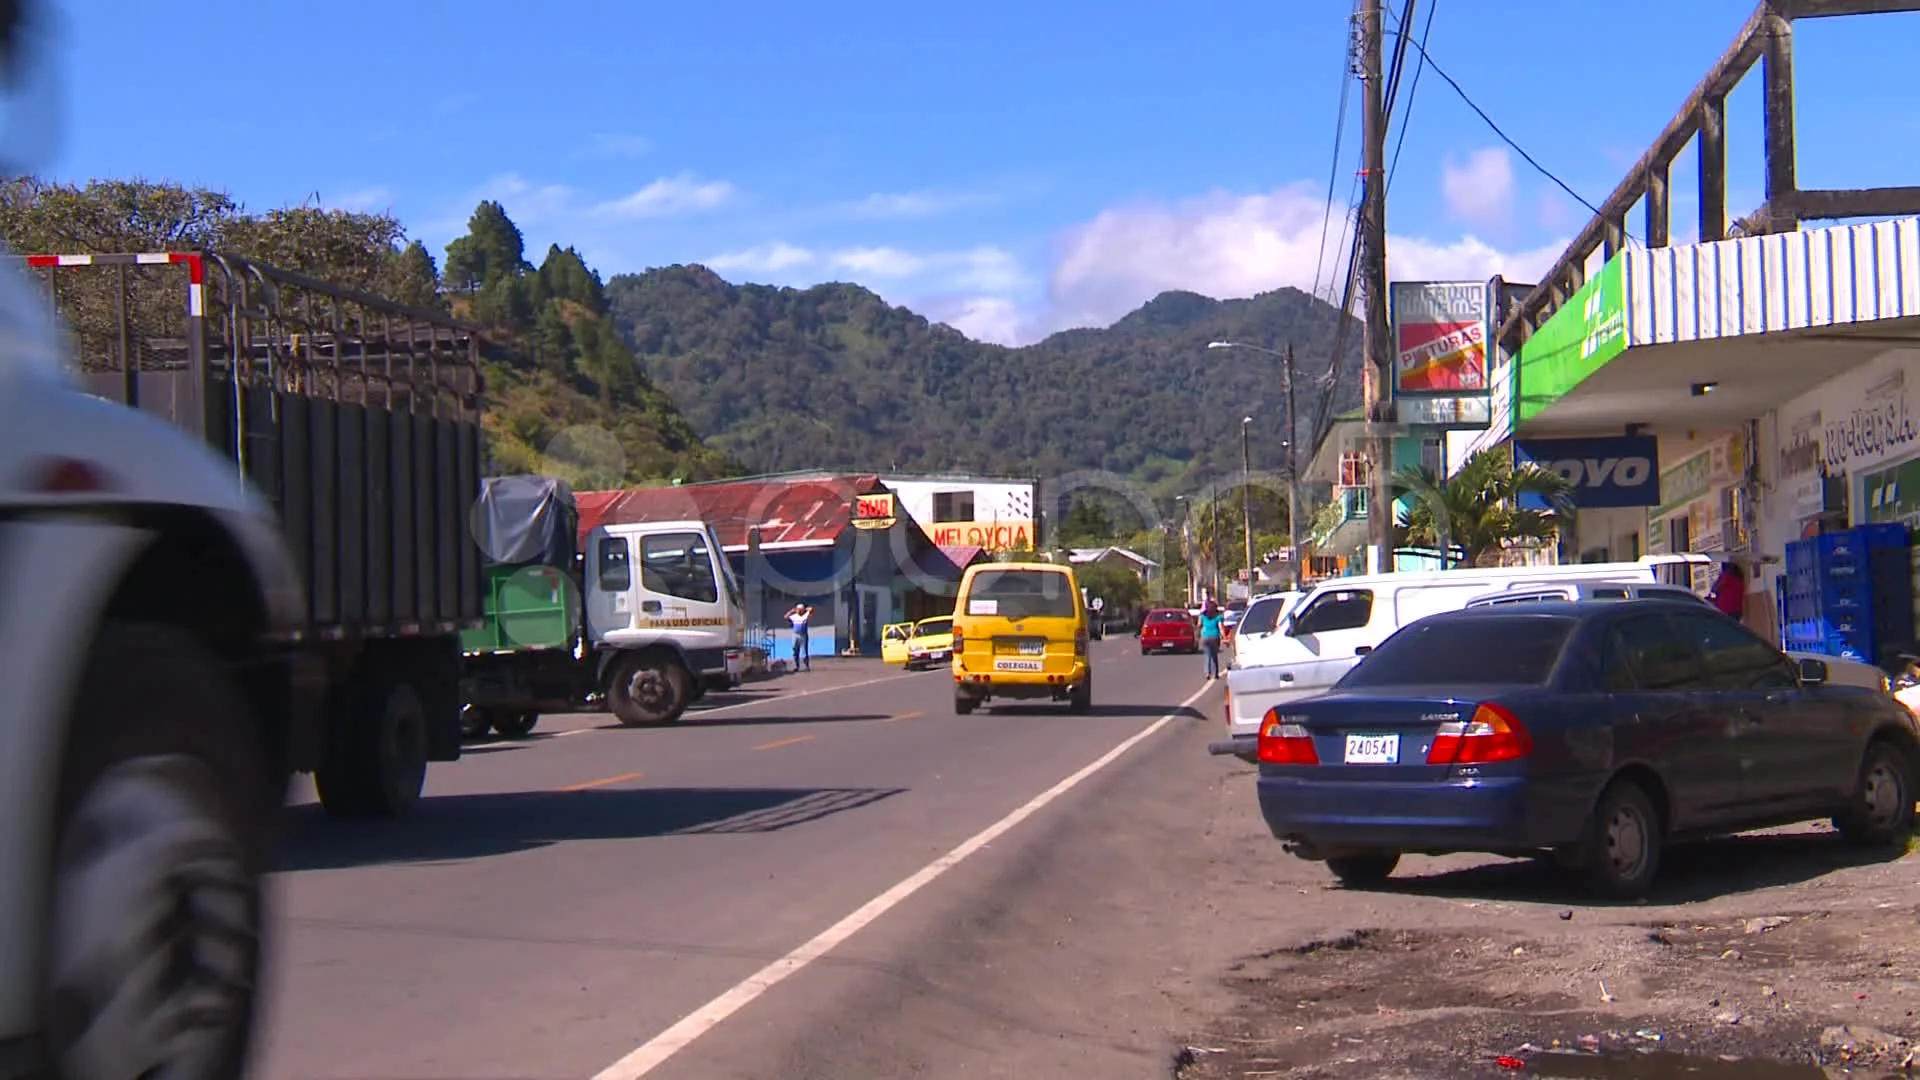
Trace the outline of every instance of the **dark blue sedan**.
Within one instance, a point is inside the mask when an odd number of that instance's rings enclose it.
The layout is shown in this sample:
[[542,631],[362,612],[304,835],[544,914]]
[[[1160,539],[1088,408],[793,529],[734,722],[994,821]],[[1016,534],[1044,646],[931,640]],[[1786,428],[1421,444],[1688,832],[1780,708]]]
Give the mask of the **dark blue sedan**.
[[1344,883],[1373,883],[1389,876],[1403,853],[1484,852],[1515,856],[1552,855],[1609,898],[1634,899],[1649,891],[1666,845],[1676,841],[1830,817],[1847,840],[1872,845],[1903,843],[1912,830],[1920,756],[1920,722],[1893,698],[1869,688],[1827,685],[1820,661],[1795,662],[1735,621],[1693,605],[1651,600],[1539,604],[1523,610],[1493,607],[1430,616],[1400,629],[1324,694],[1277,707],[1265,716],[1258,737],[1260,809],[1272,833],[1300,857],[1324,861]]

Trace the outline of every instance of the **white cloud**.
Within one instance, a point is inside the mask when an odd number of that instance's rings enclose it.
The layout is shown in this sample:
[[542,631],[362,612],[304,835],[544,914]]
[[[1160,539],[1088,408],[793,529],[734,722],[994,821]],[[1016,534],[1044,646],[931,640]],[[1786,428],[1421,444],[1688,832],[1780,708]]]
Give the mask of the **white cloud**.
[[901,193],[876,193],[842,206],[840,211],[847,217],[864,220],[892,220],[936,217],[968,207],[993,202],[992,197],[982,193],[931,191]]
[[375,186],[366,188],[347,191],[330,200],[334,207],[345,211],[361,213],[371,213],[390,209],[394,201],[394,194],[389,188]]
[[[1254,196],[1216,193],[1179,202],[1141,204],[1110,210],[1061,235],[1048,288],[1049,311],[1037,322],[1040,327],[1105,326],[1164,290],[1186,289],[1219,299],[1245,297],[1285,286],[1312,289],[1317,281],[1325,296],[1344,267],[1345,250],[1335,250],[1341,222],[1332,222],[1323,264],[1316,275],[1326,203],[1305,182]],[[1449,242],[1396,234],[1387,240],[1390,279],[1477,280],[1499,272],[1513,280],[1530,281],[1556,258],[1564,245],[1556,242],[1531,251],[1504,252],[1471,235]]]
[[755,274],[775,274],[813,264],[817,258],[815,252],[780,241],[718,255],[704,260],[704,264],[714,271],[723,273],[736,272]]
[[599,204],[596,209],[612,217],[626,219],[660,218],[715,209],[730,201],[737,194],[733,185],[725,181],[702,181],[687,172],[677,176],[660,178],[625,196]]
[[891,246],[849,248],[836,251],[827,256],[829,265],[845,272],[885,280],[893,280],[939,276],[944,284],[953,288],[986,292],[1002,292],[1018,289],[1027,282],[1027,277],[1017,258],[1003,249],[991,246],[981,246],[961,251],[916,253]]
[[998,296],[975,296],[956,299],[937,299],[922,302],[923,313],[932,321],[946,324],[977,341],[1006,345],[1019,344],[1027,318],[1017,303],[1010,298]]
[[1506,224],[1510,217],[1514,194],[1514,179],[1510,155],[1503,146],[1472,151],[1464,161],[1456,162],[1450,155],[1442,164],[1441,188],[1449,215],[1473,224],[1492,227]]
[[648,153],[652,148],[652,142],[643,136],[613,133],[597,133],[592,136],[595,147],[602,154],[624,157],[636,157]]

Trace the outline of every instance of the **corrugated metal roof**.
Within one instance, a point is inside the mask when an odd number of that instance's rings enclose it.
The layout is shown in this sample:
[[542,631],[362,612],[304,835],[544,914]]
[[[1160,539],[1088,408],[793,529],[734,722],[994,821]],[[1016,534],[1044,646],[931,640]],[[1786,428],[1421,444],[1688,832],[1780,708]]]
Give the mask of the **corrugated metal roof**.
[[750,527],[759,526],[761,545],[832,544],[850,524],[854,496],[882,489],[875,474],[784,480],[756,480],[721,482],[617,491],[583,492],[576,495],[582,535],[597,525],[695,519],[710,523],[725,548],[745,548]]
[[1920,316],[1920,218],[1906,218],[1661,248],[1627,250],[1623,268],[1627,295],[1629,346],[1695,341]]

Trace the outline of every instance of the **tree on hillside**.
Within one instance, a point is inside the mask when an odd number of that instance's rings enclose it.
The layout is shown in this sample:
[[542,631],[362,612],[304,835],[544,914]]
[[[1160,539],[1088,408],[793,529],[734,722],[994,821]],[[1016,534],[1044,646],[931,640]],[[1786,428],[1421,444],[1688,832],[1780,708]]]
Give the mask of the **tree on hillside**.
[[488,200],[480,203],[470,217],[468,233],[448,244],[444,276],[451,287],[471,292],[498,278],[517,278],[531,269],[525,261],[524,237],[498,201]]
[[1056,545],[1066,547],[1088,547],[1110,545],[1116,542],[1115,528],[1112,518],[1098,502],[1082,493],[1076,493],[1071,499],[1057,531]]
[[[1394,475],[1396,494],[1411,495],[1411,504],[1403,522],[1407,542],[1433,547],[1460,565],[1471,567],[1495,564],[1502,548],[1511,542],[1552,541],[1571,520],[1573,487],[1562,475],[1531,462],[1515,464],[1505,450],[1490,448],[1475,453],[1449,478],[1425,467],[1405,466]],[[1543,510],[1522,505],[1529,501],[1545,502]]]

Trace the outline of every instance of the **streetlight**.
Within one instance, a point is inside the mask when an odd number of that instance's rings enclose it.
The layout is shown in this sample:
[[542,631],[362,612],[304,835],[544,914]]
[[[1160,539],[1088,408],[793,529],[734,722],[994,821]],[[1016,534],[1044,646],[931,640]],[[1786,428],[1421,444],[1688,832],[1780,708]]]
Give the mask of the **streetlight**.
[[[1293,354],[1291,345],[1283,352],[1262,346],[1230,341],[1212,341],[1207,344],[1207,349],[1244,349],[1276,357],[1282,361],[1283,383],[1285,397],[1287,438],[1284,442],[1288,505],[1287,520],[1288,540],[1296,588],[1302,576],[1302,569],[1298,522],[1298,480],[1296,462],[1297,429],[1293,383]],[[1243,448],[1245,444],[1246,424],[1243,420]],[[1251,593],[1251,565],[1249,565],[1249,587]]]
[[1243,416],[1242,427],[1243,474],[1243,527],[1245,551],[1245,563],[1247,578],[1247,595],[1249,602],[1253,594],[1254,575],[1253,562],[1253,541],[1251,529],[1251,475],[1249,430],[1254,416]]

